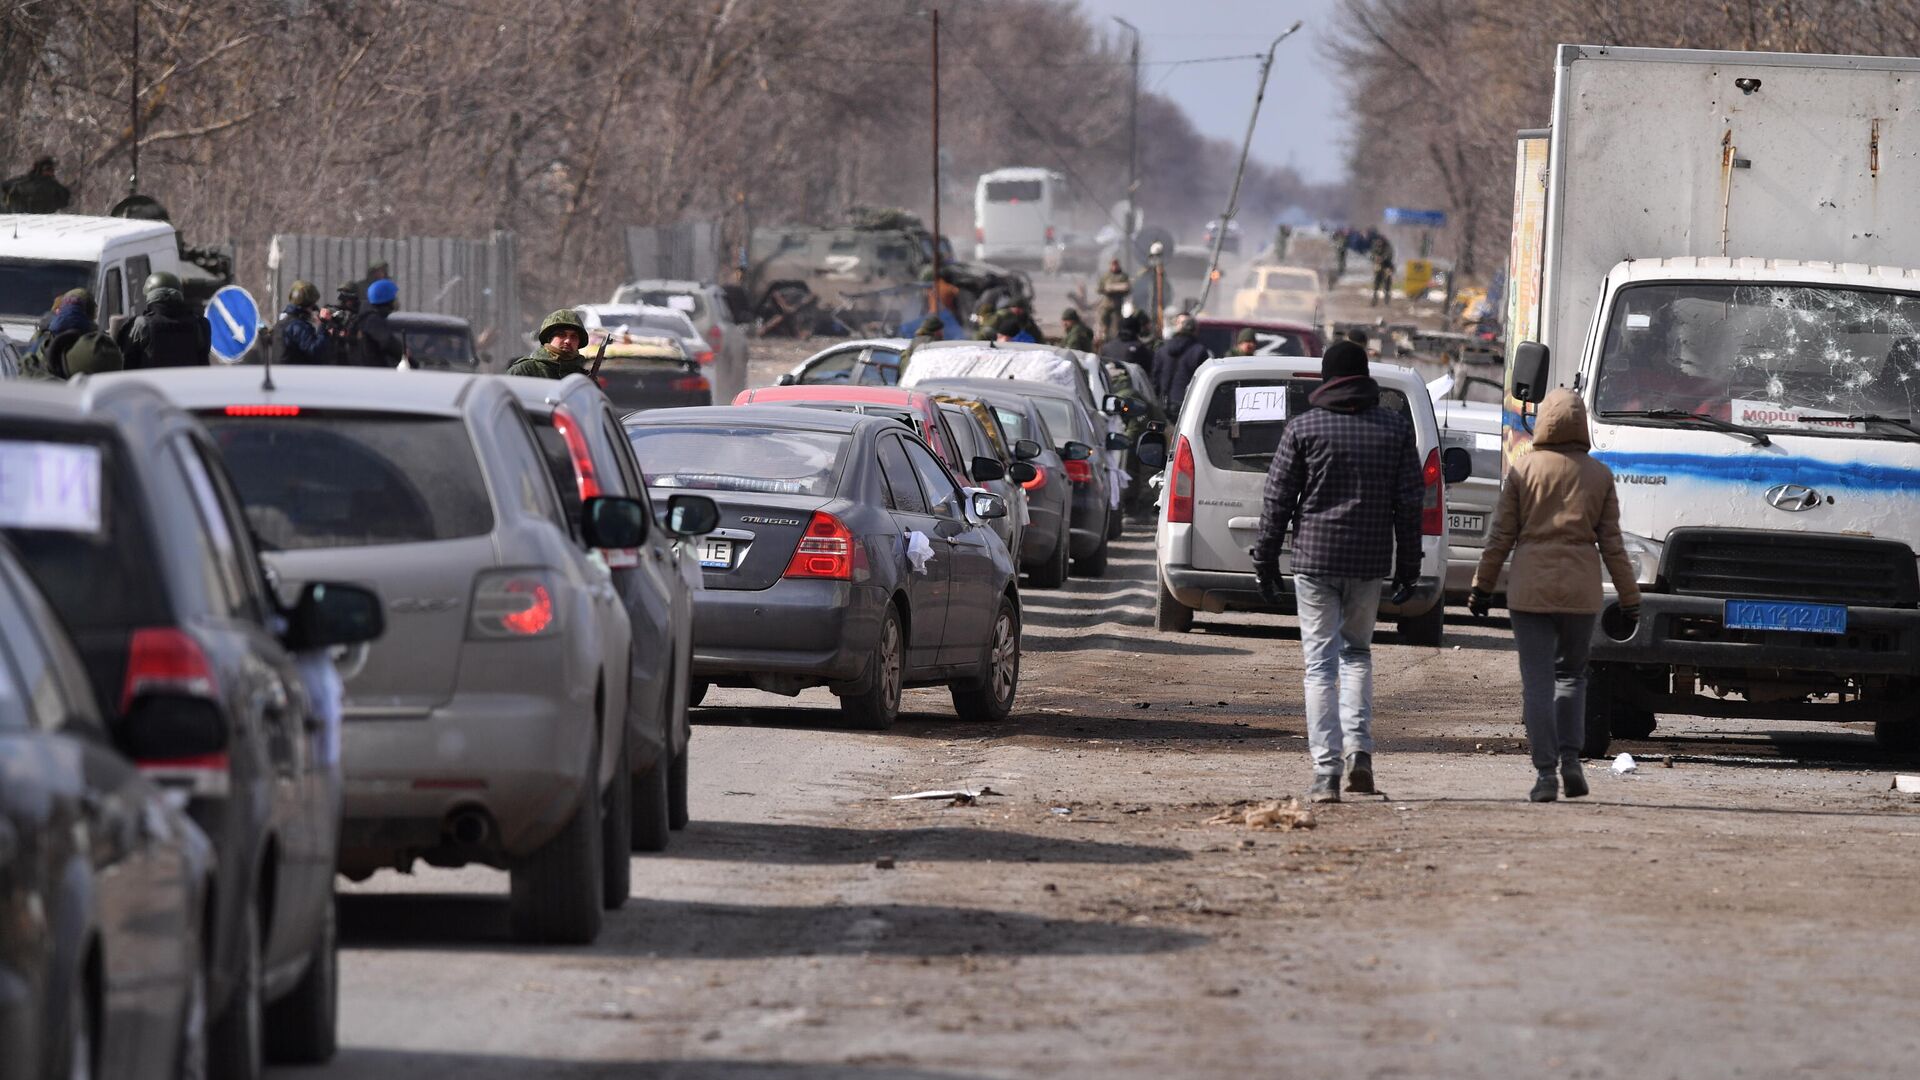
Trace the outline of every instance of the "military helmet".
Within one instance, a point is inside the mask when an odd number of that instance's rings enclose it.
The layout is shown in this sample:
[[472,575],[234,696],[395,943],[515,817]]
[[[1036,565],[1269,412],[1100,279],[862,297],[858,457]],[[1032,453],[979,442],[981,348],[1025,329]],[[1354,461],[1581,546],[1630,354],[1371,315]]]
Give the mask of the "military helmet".
[[553,335],[563,329],[571,329],[577,331],[584,342],[588,335],[579,311],[572,309],[560,309],[549,314],[540,325],[537,335],[538,342],[542,345],[546,345]]
[[1259,337],[1253,327],[1243,327],[1237,334],[1235,338],[1235,344],[1257,343]]
[[147,276],[143,284],[143,293],[149,295],[160,289],[171,289],[177,291],[181,289],[181,281],[175,274],[165,271],[155,271]]
[[317,286],[303,278],[293,282],[288,294],[288,300],[291,304],[302,307],[311,306],[318,303],[320,296]]
[[1061,320],[1063,323],[1080,321],[1080,316],[1076,308],[1068,307],[1062,313]]

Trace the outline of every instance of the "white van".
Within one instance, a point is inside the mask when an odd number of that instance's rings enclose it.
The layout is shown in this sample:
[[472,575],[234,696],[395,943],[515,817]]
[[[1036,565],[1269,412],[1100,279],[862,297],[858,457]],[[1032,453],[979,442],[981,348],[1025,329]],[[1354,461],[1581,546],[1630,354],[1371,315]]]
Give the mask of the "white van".
[[104,328],[115,315],[137,313],[143,304],[142,285],[149,272],[168,271],[184,278],[202,275],[180,259],[177,233],[169,222],[124,218],[61,214],[0,216],[0,330],[20,344],[30,340],[37,320],[49,311],[57,297],[74,288],[90,288],[97,300],[99,322]]
[[[1195,373],[1185,409],[1170,440],[1156,543],[1157,584],[1156,627],[1163,631],[1190,631],[1196,610],[1217,614],[1229,610],[1294,612],[1291,606],[1275,609],[1263,599],[1255,582],[1251,552],[1258,536],[1267,472],[1288,418],[1309,410],[1308,394],[1320,385],[1320,358],[1257,355],[1210,360]],[[1381,387],[1381,405],[1411,417],[1423,466],[1422,557],[1416,592],[1405,605],[1394,606],[1383,592],[1380,615],[1394,619],[1405,643],[1437,647],[1443,638],[1448,539],[1444,473],[1464,480],[1472,461],[1457,448],[1443,456],[1434,406],[1425,383],[1413,369],[1375,363],[1369,372]],[[1290,557],[1282,553],[1282,578],[1291,578]]]
[[1062,248],[1056,228],[1056,204],[1064,197],[1065,181],[1063,175],[1042,168],[1022,167],[1001,169],[980,176],[975,191],[975,260],[1006,265],[1024,264],[1057,265]]

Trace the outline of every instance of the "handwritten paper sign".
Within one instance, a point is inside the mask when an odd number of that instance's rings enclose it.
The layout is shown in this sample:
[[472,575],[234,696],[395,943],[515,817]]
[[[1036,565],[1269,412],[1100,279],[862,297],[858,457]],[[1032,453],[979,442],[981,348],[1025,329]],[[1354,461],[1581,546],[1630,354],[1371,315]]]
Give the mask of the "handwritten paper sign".
[[695,299],[691,296],[675,294],[667,297],[667,306],[672,309],[691,314],[696,309]]
[[1275,386],[1235,386],[1235,418],[1236,422],[1283,421],[1287,419],[1287,401],[1288,389],[1285,385]]
[[48,442],[0,441],[0,527],[73,531],[97,534],[101,528],[101,451],[96,445]]

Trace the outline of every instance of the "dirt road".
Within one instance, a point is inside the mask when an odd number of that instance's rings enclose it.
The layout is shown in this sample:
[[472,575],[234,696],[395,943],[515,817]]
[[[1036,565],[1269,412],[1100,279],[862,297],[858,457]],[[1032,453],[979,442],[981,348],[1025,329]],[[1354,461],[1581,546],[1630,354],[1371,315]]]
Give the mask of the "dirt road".
[[[1515,1076],[1656,1077],[1904,1074],[1914,1058],[1919,1007],[1905,980],[1920,960],[1920,900],[1906,887],[1920,839],[1920,813],[1857,730],[1687,724],[1626,748],[1647,759],[1626,779],[1597,772],[1591,799],[1531,806],[1505,628],[1452,623],[1445,649],[1378,644],[1381,798],[1327,808],[1310,831],[1260,832],[1202,823],[1226,804],[1300,791],[1307,782],[1296,635],[1288,618],[1204,616],[1191,636],[1158,635],[1149,628],[1150,547],[1135,533],[1116,550],[1110,578],[1025,594],[1027,626],[1021,707],[1004,725],[961,724],[940,692],[913,691],[903,723],[884,735],[837,730],[830,698],[716,690],[695,729],[693,824],[666,855],[636,859],[633,900],[592,949],[528,948],[507,943],[503,875],[476,871],[383,875],[343,893],[343,1054],[319,1075],[362,1078],[514,1077]],[[886,798],[920,788],[985,785],[1003,793],[967,807]]]

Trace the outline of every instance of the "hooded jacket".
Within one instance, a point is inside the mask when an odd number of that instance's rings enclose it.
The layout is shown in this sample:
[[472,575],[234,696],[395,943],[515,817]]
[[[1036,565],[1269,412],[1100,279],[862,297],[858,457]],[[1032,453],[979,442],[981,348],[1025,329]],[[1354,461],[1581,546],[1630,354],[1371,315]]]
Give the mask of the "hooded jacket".
[[151,291],[142,314],[123,325],[115,340],[120,349],[126,370],[210,365],[211,331],[205,319],[177,289],[159,288]]
[[1152,375],[1161,399],[1170,414],[1177,415],[1180,411],[1194,372],[1209,358],[1206,347],[1194,336],[1186,332],[1176,332],[1155,353],[1152,363]]
[[1622,540],[1614,478],[1607,466],[1591,457],[1587,409],[1577,393],[1563,388],[1552,391],[1538,409],[1532,449],[1509,467],[1492,528],[1474,579],[1474,588],[1492,594],[1503,562],[1514,554],[1507,587],[1508,609],[1521,612],[1591,614],[1603,610],[1601,575],[1603,562],[1623,605],[1638,605],[1640,591]]

